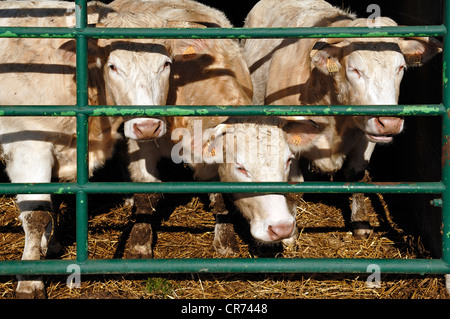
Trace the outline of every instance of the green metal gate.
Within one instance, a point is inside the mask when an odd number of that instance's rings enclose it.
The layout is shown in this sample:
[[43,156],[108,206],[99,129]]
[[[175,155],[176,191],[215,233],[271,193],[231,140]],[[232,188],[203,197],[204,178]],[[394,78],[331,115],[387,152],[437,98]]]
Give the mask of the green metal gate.
[[[369,266],[376,263],[382,273],[450,274],[450,86],[447,65],[450,61],[450,40],[446,31],[450,26],[450,0],[445,1],[445,21],[443,25],[426,26],[367,28],[304,28],[258,29],[233,28],[227,29],[133,29],[93,28],[87,26],[87,11],[86,0],[75,0],[76,28],[50,28],[0,27],[0,37],[47,38],[75,38],[77,54],[77,104],[54,106],[0,106],[0,116],[77,116],[77,183],[10,184],[0,184],[0,194],[76,194],[76,260],[4,261],[0,261],[0,275],[46,275],[67,274],[68,265],[78,264],[82,274],[165,273],[229,273],[233,272],[246,273],[366,273]],[[386,37],[414,36],[444,36],[443,67],[443,99],[441,104],[431,105],[396,105],[376,106],[354,105],[294,106],[250,106],[234,107],[212,106],[161,106],[145,108],[134,106],[89,106],[87,90],[87,38],[261,38]],[[403,183],[388,184],[377,183],[306,182],[298,184],[282,183],[218,183],[214,182],[170,183],[94,183],[88,181],[87,153],[88,149],[88,116],[172,116],[301,115],[339,115],[441,116],[443,125],[442,154],[443,173],[441,182]],[[88,194],[101,193],[190,193],[194,187],[198,193],[222,192],[226,193],[243,192],[264,193],[268,192],[315,193],[413,193],[442,194],[442,199],[436,201],[442,204],[442,257],[438,259],[275,259],[265,258],[243,259],[168,259],[138,260],[113,259],[107,260],[92,260],[88,258]]]

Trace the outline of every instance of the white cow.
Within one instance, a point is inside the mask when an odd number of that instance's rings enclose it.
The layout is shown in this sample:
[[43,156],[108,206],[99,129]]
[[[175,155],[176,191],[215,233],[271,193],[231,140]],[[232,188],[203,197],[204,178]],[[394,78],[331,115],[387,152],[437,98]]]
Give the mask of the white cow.
[[[120,104],[131,105],[156,105],[165,104],[167,96],[171,62],[171,54],[178,54],[167,41],[160,40],[89,40],[88,96],[90,105]],[[0,39],[0,104],[5,105],[27,105],[76,104],[75,59],[75,41],[68,39]],[[76,121],[74,117],[0,117],[0,135],[1,153],[10,181],[16,183],[45,183],[54,178],[64,181],[74,181],[76,177]],[[0,2],[0,26],[75,27],[74,3],[53,1],[47,2]],[[20,194],[16,197],[21,212],[20,216],[25,234],[25,245],[22,260],[39,260],[41,252],[46,253],[53,219],[50,194],[33,195]],[[119,117],[89,117],[89,175],[112,155],[115,142],[122,137],[117,131],[123,120]],[[109,7],[97,2],[93,2],[88,5],[89,23],[102,27],[164,27],[185,24],[179,21],[172,24],[153,15],[127,12],[116,13]],[[166,129],[165,123],[157,118],[126,122],[125,131],[129,136],[152,137],[164,134]],[[16,292],[17,297],[36,298],[45,297],[45,288],[40,278],[20,277]],[[186,46],[191,44],[186,40]]]
[[[247,39],[244,44],[244,54],[250,70],[255,92],[253,100],[254,104],[295,105],[335,105],[340,104],[367,105],[389,105],[398,103],[400,83],[407,67],[420,65],[441,51],[442,44],[431,38],[371,38],[359,39],[325,38],[323,39],[287,39],[265,40]],[[313,167],[322,172],[333,173],[345,166],[347,180],[356,181],[364,178],[364,173],[376,143],[389,143],[394,136],[403,130],[404,122],[402,118],[378,116],[331,116],[327,117],[311,117],[309,132],[298,133],[293,151],[301,157],[309,160]],[[322,0],[260,0],[246,17],[245,27],[367,27],[372,20],[358,18],[347,11],[337,8]],[[354,194],[352,206],[352,220],[356,226],[355,235],[366,236],[369,232],[366,222],[366,212],[363,194]],[[397,26],[395,22],[388,18],[380,17],[378,23],[382,26]],[[297,172],[293,178],[299,181],[303,180],[301,172]]]

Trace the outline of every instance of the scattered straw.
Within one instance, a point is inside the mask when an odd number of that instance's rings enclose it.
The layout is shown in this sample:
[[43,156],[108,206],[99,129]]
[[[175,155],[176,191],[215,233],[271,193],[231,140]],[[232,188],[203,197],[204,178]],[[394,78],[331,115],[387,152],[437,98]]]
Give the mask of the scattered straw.
[[[253,298],[331,298],[335,299],[348,298],[449,298],[445,290],[444,276],[383,275],[380,288],[369,288],[366,283],[367,275],[327,274],[280,274],[276,275],[260,274],[182,274],[178,275],[104,275],[83,276],[80,288],[69,289],[64,276],[45,276],[48,297],[53,299],[76,298],[164,298],[169,299],[188,298],[225,298],[230,299]],[[353,237],[340,208],[320,202],[311,202],[298,198],[297,214],[298,236],[295,244],[277,253],[277,257],[292,258],[406,258],[410,259],[427,257],[427,252],[419,245],[420,241],[400,230],[390,215],[388,221],[389,232],[379,225],[386,222],[373,209],[369,199],[367,203],[370,213],[370,221],[375,230],[369,238],[360,241]],[[157,226],[157,241],[154,251],[154,258],[218,258],[212,246],[214,235],[214,218],[200,197],[177,198],[178,205],[162,216]],[[95,201],[95,209],[90,213],[89,228],[89,257],[95,259],[122,258],[126,247],[126,235],[131,229],[131,207],[120,198],[108,206]],[[23,248],[23,234],[13,197],[4,196],[0,200],[0,260],[20,259]],[[65,248],[60,258],[67,259],[76,258],[73,199],[63,199],[59,206],[58,235]],[[0,280],[0,298],[13,298],[16,281],[12,276],[2,276]],[[238,237],[239,251],[236,258],[256,258],[263,247],[252,249],[251,244]],[[388,209],[386,203],[380,198],[384,211]],[[168,196],[164,199],[169,202],[174,200]],[[385,212],[377,212],[385,217]]]

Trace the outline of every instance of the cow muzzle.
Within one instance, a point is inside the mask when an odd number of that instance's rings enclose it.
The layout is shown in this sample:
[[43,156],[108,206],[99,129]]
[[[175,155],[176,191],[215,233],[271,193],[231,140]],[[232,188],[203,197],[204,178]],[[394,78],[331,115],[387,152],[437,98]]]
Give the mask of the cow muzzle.
[[250,221],[250,230],[253,237],[258,241],[265,243],[273,243],[282,241],[282,240],[291,238],[295,234],[297,229],[295,220],[293,217],[289,220],[279,221],[273,221],[271,222],[267,220],[263,221]]
[[139,140],[153,139],[158,138],[162,136],[166,133],[166,124],[162,120],[151,118],[139,118],[135,119],[129,120],[125,122],[124,129],[125,136],[132,139]]
[[267,231],[269,238],[274,242],[289,238],[293,236],[295,228],[295,222],[291,223],[287,223],[275,225],[269,225]]
[[295,234],[297,229],[294,214],[288,207],[285,196],[280,194],[262,194],[264,195],[235,194],[234,196],[241,197],[233,201],[242,213],[250,222],[250,231],[253,237],[258,241],[265,243],[269,243],[278,242],[284,239],[291,238]]
[[369,124],[370,130],[366,130],[366,135],[369,140],[376,143],[383,143],[392,142],[393,136],[402,132],[404,124],[404,119],[400,117],[374,117],[369,120]]

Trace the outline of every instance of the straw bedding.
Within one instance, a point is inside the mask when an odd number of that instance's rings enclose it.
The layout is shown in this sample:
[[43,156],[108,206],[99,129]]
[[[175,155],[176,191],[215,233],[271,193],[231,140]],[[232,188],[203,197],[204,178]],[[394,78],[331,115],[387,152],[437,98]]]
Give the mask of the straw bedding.
[[[81,288],[68,289],[65,276],[45,276],[48,297],[53,299],[72,298],[149,298],[303,298],[447,298],[443,276],[395,275],[382,275],[380,288],[369,288],[366,283],[368,274],[222,274],[184,274],[176,275],[95,275],[82,277]],[[429,258],[429,254],[422,246],[420,240],[404,233],[391,218],[381,194],[367,198],[367,204],[371,211],[370,220],[375,232],[367,239],[359,240],[353,237],[343,216],[345,210],[313,198],[309,201],[298,196],[297,204],[299,234],[295,244],[282,250],[280,246],[266,247],[252,243],[245,220],[236,220],[242,227],[237,227],[240,252],[235,257],[255,258],[272,256],[278,258]],[[157,226],[157,243],[154,250],[154,258],[219,258],[212,247],[214,233],[214,219],[203,196],[187,195],[165,195],[155,222]],[[122,258],[126,249],[126,238],[132,226],[131,207],[121,196],[99,195],[90,197],[89,244],[89,254],[92,259]],[[20,259],[23,248],[24,240],[14,197],[5,196],[0,199],[0,260]],[[68,196],[54,200],[59,211],[57,235],[63,247],[63,254],[58,258],[71,259],[75,257],[75,235],[74,198]],[[2,276],[0,280],[0,298],[13,298],[16,279],[12,276]],[[382,207],[382,211],[374,211],[372,201],[379,201],[377,207]]]

